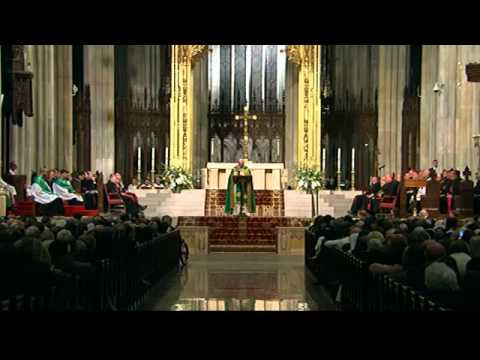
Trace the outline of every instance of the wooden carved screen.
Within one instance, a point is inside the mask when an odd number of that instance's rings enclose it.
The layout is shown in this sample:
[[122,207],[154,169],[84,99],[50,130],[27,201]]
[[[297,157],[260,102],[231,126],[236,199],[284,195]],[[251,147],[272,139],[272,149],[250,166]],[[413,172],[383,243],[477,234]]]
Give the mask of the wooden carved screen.
[[77,93],[74,99],[73,107],[74,105],[74,138],[76,146],[76,169],[79,171],[92,170],[91,167],[91,110],[90,89],[87,85],[84,93]]
[[406,95],[404,101],[402,119],[402,174],[406,173],[409,168],[414,168],[418,170],[419,164],[419,135],[420,113],[420,97],[413,95]]
[[165,148],[169,143],[168,135],[169,133],[169,118],[168,105],[164,102],[144,99],[144,101],[135,100],[130,99],[117,102],[116,107],[116,147],[115,151],[116,163],[116,170],[122,174],[125,183],[129,183],[131,179],[137,176],[138,149],[140,146],[141,156],[141,179],[150,178],[152,168],[151,164],[152,160],[152,148],[155,148],[155,170],[157,174],[164,165],[166,160]]

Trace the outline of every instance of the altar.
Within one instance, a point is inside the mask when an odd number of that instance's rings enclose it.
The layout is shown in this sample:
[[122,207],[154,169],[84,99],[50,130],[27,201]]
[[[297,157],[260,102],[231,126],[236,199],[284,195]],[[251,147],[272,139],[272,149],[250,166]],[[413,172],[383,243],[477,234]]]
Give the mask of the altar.
[[[252,177],[254,190],[281,190],[285,188],[288,181],[288,175],[283,163],[257,163],[247,162],[246,164],[252,172]],[[202,188],[212,190],[225,190],[227,187],[228,177],[231,171],[237,163],[208,163],[206,168],[202,169],[201,180]]]

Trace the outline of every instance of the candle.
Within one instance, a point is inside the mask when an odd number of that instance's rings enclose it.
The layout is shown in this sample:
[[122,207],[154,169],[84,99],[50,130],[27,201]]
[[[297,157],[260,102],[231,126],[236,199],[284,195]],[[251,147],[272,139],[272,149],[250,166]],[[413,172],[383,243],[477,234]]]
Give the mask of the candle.
[[356,171],[355,170],[355,148],[352,148],[352,172]]
[[277,145],[277,154],[280,154],[280,139],[277,139],[277,143],[276,141]]
[[169,150],[168,146],[166,146],[165,151],[165,165],[168,166],[168,165],[169,157],[168,159],[169,154]]
[[152,158],[151,163],[152,161],[151,167],[153,173],[155,170],[155,149],[156,148],[152,147]]
[[137,156],[137,171],[140,172],[141,172],[141,149],[142,148],[138,147]]
[[326,168],[326,148],[323,148],[322,151],[322,171],[325,172]]
[[341,170],[341,148],[338,148],[338,158],[337,171],[340,172]]
[[214,140],[212,137],[211,142],[211,155],[213,158],[214,150]]

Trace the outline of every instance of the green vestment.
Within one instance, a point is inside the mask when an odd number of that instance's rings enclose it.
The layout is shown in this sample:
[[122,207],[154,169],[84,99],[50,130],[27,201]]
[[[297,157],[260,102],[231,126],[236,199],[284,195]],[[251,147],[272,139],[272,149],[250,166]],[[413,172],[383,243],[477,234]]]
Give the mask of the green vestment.
[[[237,164],[232,170],[229,176],[227,186],[226,196],[225,213],[229,214],[233,214],[235,208],[237,204],[240,204],[241,198],[241,184],[234,184],[233,179],[233,175],[251,176],[251,172],[249,168],[245,166],[241,169]],[[252,182],[251,181],[247,183],[246,188],[244,194],[244,205],[247,209],[249,213],[255,213],[256,209],[256,200]]]

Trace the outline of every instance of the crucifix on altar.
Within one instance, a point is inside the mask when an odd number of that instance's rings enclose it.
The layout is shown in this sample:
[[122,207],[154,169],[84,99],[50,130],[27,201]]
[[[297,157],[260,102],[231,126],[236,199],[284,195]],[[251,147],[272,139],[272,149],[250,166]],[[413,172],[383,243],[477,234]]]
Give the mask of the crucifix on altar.
[[248,159],[248,145],[249,141],[248,132],[248,121],[251,120],[257,120],[257,116],[255,115],[249,115],[249,110],[248,105],[244,107],[244,114],[242,115],[237,115],[235,116],[235,120],[243,120],[244,122],[244,131],[243,152],[243,157],[246,162]]

